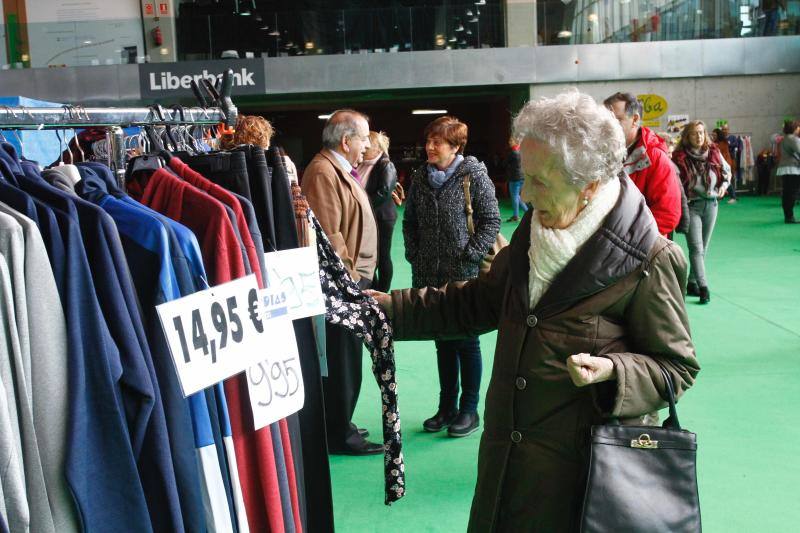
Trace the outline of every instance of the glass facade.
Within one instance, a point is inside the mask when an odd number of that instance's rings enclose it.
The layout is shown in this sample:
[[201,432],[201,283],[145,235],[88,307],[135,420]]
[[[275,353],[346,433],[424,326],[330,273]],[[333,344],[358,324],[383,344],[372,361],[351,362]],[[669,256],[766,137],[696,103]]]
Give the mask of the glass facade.
[[396,6],[343,9],[324,9],[309,11],[273,11],[252,9],[249,3],[235,11],[221,11],[218,6],[205,6],[192,3],[181,3],[177,20],[178,49],[180,59],[218,59],[225,50],[235,50],[240,58],[248,55],[273,57],[332,54],[385,53],[447,49],[501,47],[505,45],[502,7],[498,2],[478,4],[403,6],[396,2]]
[[537,42],[542,45],[585,44],[727,38],[787,35],[798,35],[800,31],[800,1],[795,0],[538,0],[537,5]]
[[[800,0],[480,0],[471,2],[440,0],[393,0],[377,3],[364,0],[175,0],[169,4],[119,0],[114,10],[104,9],[78,14],[64,0],[23,0],[1,3],[0,68],[81,66],[229,58],[299,56],[337,54],[395,53],[436,50],[508,47],[535,44],[540,46],[796,35],[800,34]],[[99,0],[82,3],[101,6]],[[17,11],[8,11],[11,4],[18,6]]]

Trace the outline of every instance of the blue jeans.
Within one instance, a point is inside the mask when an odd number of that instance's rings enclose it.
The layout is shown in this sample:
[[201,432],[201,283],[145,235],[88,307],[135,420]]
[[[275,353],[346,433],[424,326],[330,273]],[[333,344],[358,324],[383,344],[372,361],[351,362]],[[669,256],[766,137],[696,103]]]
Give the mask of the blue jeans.
[[697,199],[689,202],[690,218],[689,230],[686,236],[689,252],[690,266],[689,281],[696,282],[699,287],[708,287],[706,277],[704,260],[717,217],[718,205],[718,199]]
[[[482,362],[480,346],[478,336],[464,339],[443,341],[439,340],[435,341],[437,356],[440,386],[440,396],[439,409],[448,412],[455,412],[457,404],[462,412],[477,412],[481,377],[482,373]],[[459,386],[459,372],[461,379],[461,393],[460,406],[458,402]]]
[[521,208],[524,214],[528,210],[528,206],[521,201],[520,194],[524,181],[520,180],[518,181],[509,181],[508,184],[509,193],[511,198],[513,211],[513,216],[518,218],[520,209]]

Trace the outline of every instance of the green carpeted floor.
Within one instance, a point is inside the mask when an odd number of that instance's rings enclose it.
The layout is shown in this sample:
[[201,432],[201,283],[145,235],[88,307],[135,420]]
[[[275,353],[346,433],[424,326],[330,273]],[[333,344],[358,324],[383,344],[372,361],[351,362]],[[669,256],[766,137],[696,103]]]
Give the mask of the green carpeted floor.
[[[698,434],[698,474],[704,530],[708,532],[761,532],[796,531],[800,522],[800,419],[796,411],[800,396],[800,225],[784,225],[779,198],[741,198],[737,205],[722,205],[706,261],[712,300],[708,306],[699,306],[693,297],[687,303],[693,334],[702,368],[698,381],[679,404],[682,425]],[[462,532],[466,527],[476,474],[476,461],[480,432],[463,439],[450,439],[444,434],[423,433],[421,423],[436,411],[438,384],[433,342],[406,342],[396,345],[397,374],[407,476],[407,497],[390,507],[383,506],[382,456],[360,457],[331,456],[336,525],[339,532]],[[362,392],[354,422],[380,438],[380,400],[365,354]],[[395,269],[394,288],[405,288],[410,282],[410,269],[403,257],[403,241],[398,220],[393,249]],[[494,333],[481,337],[484,360],[484,393],[490,373],[496,337]],[[515,225],[503,222],[502,231],[509,238]],[[510,216],[508,203],[501,203],[503,221]],[[683,235],[676,237],[686,251]]]

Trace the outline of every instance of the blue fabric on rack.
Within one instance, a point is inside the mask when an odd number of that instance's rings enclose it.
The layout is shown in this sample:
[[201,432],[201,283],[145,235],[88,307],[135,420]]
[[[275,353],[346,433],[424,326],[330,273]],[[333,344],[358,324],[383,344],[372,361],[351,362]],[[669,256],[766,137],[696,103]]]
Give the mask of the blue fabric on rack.
[[[65,284],[62,298],[67,319],[70,405],[69,435],[66,470],[67,480],[74,495],[84,530],[99,531],[111,524],[141,524],[143,531],[151,530],[147,506],[139,478],[122,402],[120,386],[123,370],[119,352],[109,331],[98,300],[74,206],[65,203],[65,209],[51,208],[57,219],[64,245]],[[20,165],[5,148],[0,154],[14,174],[14,178],[21,182],[26,178]],[[34,183],[25,188],[31,195],[46,201],[50,199],[48,186]]]

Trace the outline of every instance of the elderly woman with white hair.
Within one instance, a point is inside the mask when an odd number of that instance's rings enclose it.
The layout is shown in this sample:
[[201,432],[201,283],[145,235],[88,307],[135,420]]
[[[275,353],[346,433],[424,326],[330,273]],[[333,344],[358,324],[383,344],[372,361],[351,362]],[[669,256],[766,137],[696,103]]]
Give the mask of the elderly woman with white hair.
[[478,474],[468,531],[578,531],[586,482],[590,427],[612,416],[625,424],[641,424],[665,404],[666,388],[661,367],[671,375],[678,396],[691,386],[699,370],[684,305],[686,261],[680,248],[661,236],[642,195],[622,171],[626,142],[615,116],[588,96],[573,90],[551,98],[541,98],[527,104],[515,120],[515,134],[522,139],[523,199],[536,206],[522,220],[509,245],[498,254],[489,273],[465,283],[373,294],[392,317],[396,339],[449,338],[498,330],[494,366],[485,404],[485,425],[478,458]]

